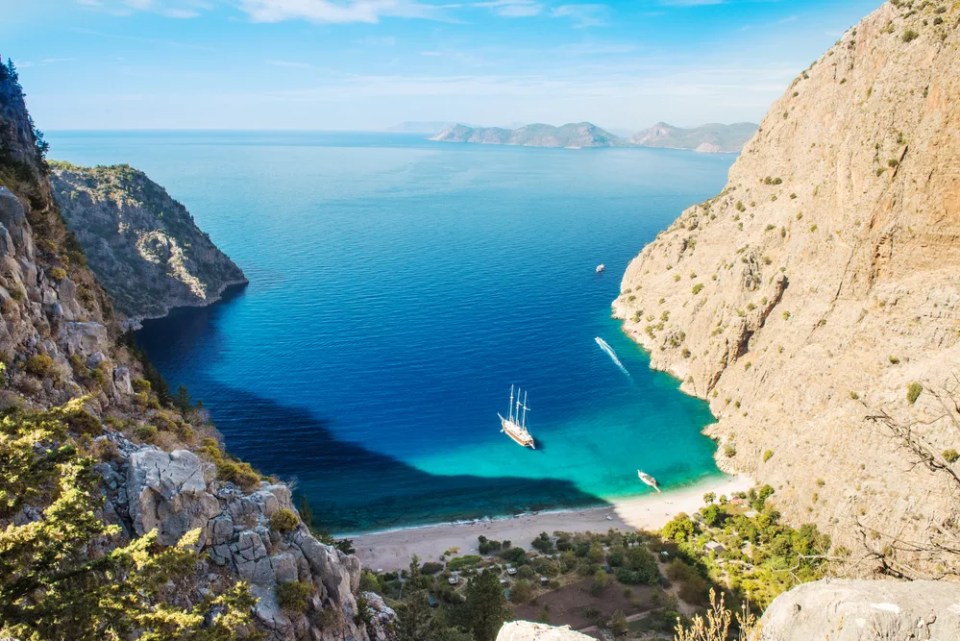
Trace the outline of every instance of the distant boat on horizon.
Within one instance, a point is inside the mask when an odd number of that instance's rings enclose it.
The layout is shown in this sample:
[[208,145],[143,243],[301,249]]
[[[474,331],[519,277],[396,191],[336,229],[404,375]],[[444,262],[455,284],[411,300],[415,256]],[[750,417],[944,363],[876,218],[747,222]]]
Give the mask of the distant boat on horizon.
[[650,475],[645,473],[638,469],[637,471],[638,477],[642,482],[648,485],[653,488],[659,493],[661,492],[657,481],[654,477]]
[[528,409],[527,404],[527,395],[525,391],[523,394],[523,401],[520,400],[521,394],[519,386],[516,392],[516,403],[514,400],[514,386],[511,385],[509,405],[508,408],[508,417],[504,417],[498,413],[501,423],[501,431],[505,433],[518,444],[524,447],[535,449],[535,441],[526,428],[525,420]]

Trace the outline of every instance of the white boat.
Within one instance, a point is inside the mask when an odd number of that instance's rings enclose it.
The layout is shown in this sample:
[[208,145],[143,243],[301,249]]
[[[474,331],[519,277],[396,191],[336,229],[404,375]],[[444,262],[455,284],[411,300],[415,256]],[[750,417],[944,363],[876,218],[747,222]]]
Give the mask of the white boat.
[[605,272],[605,265],[603,264],[599,264],[596,268],[596,273],[602,273],[604,270]]
[[638,477],[642,482],[646,484],[655,489],[658,493],[661,492],[658,483],[655,478],[650,475],[645,473],[638,469],[637,471]]
[[501,423],[501,431],[505,433],[519,445],[535,449],[535,441],[526,428],[525,419],[528,410],[526,393],[523,394],[523,400],[521,403],[521,390],[517,387],[516,396],[516,401],[514,401],[514,385],[511,386],[508,417],[504,417],[498,413]]

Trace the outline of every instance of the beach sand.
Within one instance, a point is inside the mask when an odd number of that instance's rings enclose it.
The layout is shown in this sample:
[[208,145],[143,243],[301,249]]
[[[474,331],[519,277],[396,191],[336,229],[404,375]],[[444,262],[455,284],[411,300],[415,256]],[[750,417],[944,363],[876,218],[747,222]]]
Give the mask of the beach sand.
[[392,571],[408,567],[412,555],[417,555],[421,562],[438,560],[445,551],[455,547],[458,554],[478,554],[478,536],[482,535],[495,540],[508,540],[527,549],[540,532],[605,532],[610,529],[656,531],[680,512],[691,514],[703,506],[703,494],[713,492],[718,496],[749,490],[754,485],[750,476],[719,476],[693,485],[637,497],[612,501],[610,505],[576,510],[519,515],[511,518],[436,525],[364,534],[352,536],[357,555],[364,567],[376,570]]

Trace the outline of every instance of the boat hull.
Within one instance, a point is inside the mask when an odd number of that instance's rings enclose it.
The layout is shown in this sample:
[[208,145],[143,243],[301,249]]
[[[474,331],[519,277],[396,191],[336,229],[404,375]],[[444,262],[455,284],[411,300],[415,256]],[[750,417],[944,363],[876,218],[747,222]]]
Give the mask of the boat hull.
[[502,431],[506,434],[519,445],[535,449],[535,442],[532,436],[525,430],[511,421],[503,417],[498,415],[501,421]]

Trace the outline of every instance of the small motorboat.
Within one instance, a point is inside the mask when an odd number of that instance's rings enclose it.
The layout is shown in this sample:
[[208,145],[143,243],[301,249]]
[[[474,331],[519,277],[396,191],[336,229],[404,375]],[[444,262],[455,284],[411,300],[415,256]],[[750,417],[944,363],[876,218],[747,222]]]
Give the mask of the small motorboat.
[[600,264],[596,267],[595,272],[599,274],[605,271],[605,266],[604,264]]
[[642,482],[646,484],[655,489],[658,493],[661,492],[658,483],[656,479],[650,475],[645,473],[638,469],[637,471],[638,477]]

